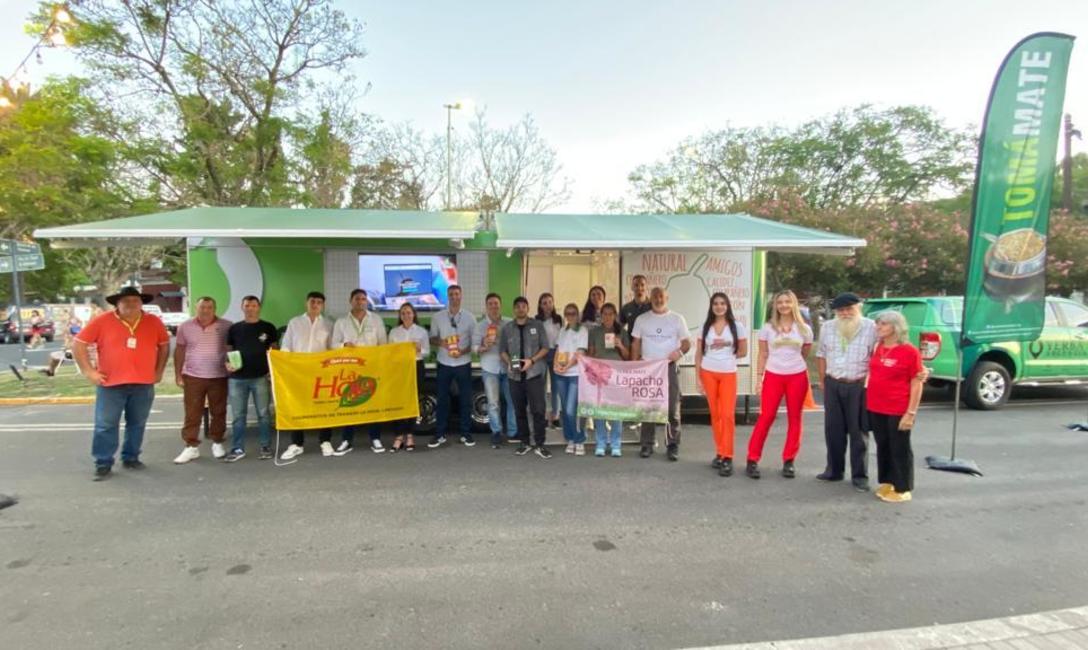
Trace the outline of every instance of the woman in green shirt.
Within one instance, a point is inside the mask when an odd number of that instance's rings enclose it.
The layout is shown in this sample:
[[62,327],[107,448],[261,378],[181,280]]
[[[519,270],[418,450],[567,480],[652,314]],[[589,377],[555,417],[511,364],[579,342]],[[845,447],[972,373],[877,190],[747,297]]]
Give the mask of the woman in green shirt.
[[[589,328],[588,356],[592,358],[612,360],[629,360],[631,355],[631,345],[629,333],[617,320],[618,311],[614,303],[605,303],[600,309],[601,323],[600,327]],[[622,421],[609,421],[594,419],[594,428],[596,439],[596,456],[603,458],[606,454],[606,447],[610,447],[612,457],[621,457]]]

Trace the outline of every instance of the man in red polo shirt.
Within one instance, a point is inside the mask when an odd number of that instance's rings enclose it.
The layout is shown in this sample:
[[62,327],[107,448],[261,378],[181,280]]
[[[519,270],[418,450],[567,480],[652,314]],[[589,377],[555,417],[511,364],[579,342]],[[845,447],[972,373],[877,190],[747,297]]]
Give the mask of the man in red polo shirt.
[[[94,481],[102,481],[110,476],[118,447],[121,415],[125,415],[125,435],[121,456],[123,467],[130,469],[141,469],[145,466],[139,459],[146,422],[154,399],[154,385],[161,381],[169,353],[169,334],[157,316],[143,312],[142,305],[151,301],[152,295],[141,293],[133,287],[127,287],[105,299],[116,309],[96,316],[78,333],[73,342],[73,356],[80,370],[96,388],[95,419],[92,447],[92,453],[96,466]],[[89,349],[92,344],[97,347],[97,367],[91,363]]]
[[174,358],[176,383],[183,388],[184,418],[181,434],[186,446],[173,462],[183,464],[199,458],[200,430],[206,402],[210,413],[207,436],[212,438],[212,455],[218,459],[225,457],[227,452],[223,444],[225,439],[228,386],[226,363],[226,337],[232,322],[216,317],[216,304],[213,298],[205,296],[197,300],[196,317],[180,325],[176,334]]

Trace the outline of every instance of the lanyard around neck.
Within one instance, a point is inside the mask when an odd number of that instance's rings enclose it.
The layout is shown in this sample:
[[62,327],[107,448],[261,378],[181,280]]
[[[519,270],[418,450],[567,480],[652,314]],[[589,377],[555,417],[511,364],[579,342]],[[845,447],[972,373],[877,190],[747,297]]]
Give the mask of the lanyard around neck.
[[129,330],[131,336],[135,337],[137,328],[142,320],[142,310],[140,316],[136,320],[135,324],[131,325],[121,317],[119,313],[115,311],[115,315],[120,322]]

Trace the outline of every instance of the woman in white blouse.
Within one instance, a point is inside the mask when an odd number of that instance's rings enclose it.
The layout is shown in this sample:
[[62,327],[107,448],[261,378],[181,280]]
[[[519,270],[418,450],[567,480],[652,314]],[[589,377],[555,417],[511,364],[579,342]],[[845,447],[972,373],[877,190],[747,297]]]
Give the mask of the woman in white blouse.
[[806,358],[812,346],[813,334],[801,316],[798,300],[793,291],[785,290],[775,294],[772,300],[773,310],[770,320],[758,331],[759,342],[756,384],[761,395],[760,414],[749,441],[746,474],[755,480],[760,477],[758,465],[768,433],[774,422],[783,397],[786,401],[788,426],[783,455],[782,476],[793,479],[796,475],[794,462],[800,448],[802,431],[802,410],[809,386]]
[[585,455],[585,445],[586,435],[577,417],[578,383],[580,372],[580,356],[588,350],[588,330],[581,322],[577,304],[569,303],[564,308],[565,325],[559,334],[554,363],[556,386],[559,395],[564,437],[567,442],[566,453],[581,456]]
[[[388,338],[391,343],[409,342],[415,344],[416,356],[417,394],[423,389],[424,360],[430,355],[430,344],[428,331],[416,323],[417,315],[415,308],[411,304],[406,302],[400,308],[398,314],[398,323],[389,333]],[[415,447],[413,433],[417,418],[408,418],[394,422],[395,430],[397,434],[390,451],[396,452],[403,448],[407,451],[413,451]]]

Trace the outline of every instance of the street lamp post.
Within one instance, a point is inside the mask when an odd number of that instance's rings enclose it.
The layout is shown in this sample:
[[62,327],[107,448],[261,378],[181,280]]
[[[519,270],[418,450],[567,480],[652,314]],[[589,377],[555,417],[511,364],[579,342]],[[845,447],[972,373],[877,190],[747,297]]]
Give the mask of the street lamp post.
[[470,102],[465,100],[442,105],[447,111],[447,136],[446,140],[447,158],[447,189],[445,205],[446,212],[451,209],[452,184],[452,111],[466,109],[470,106]]

